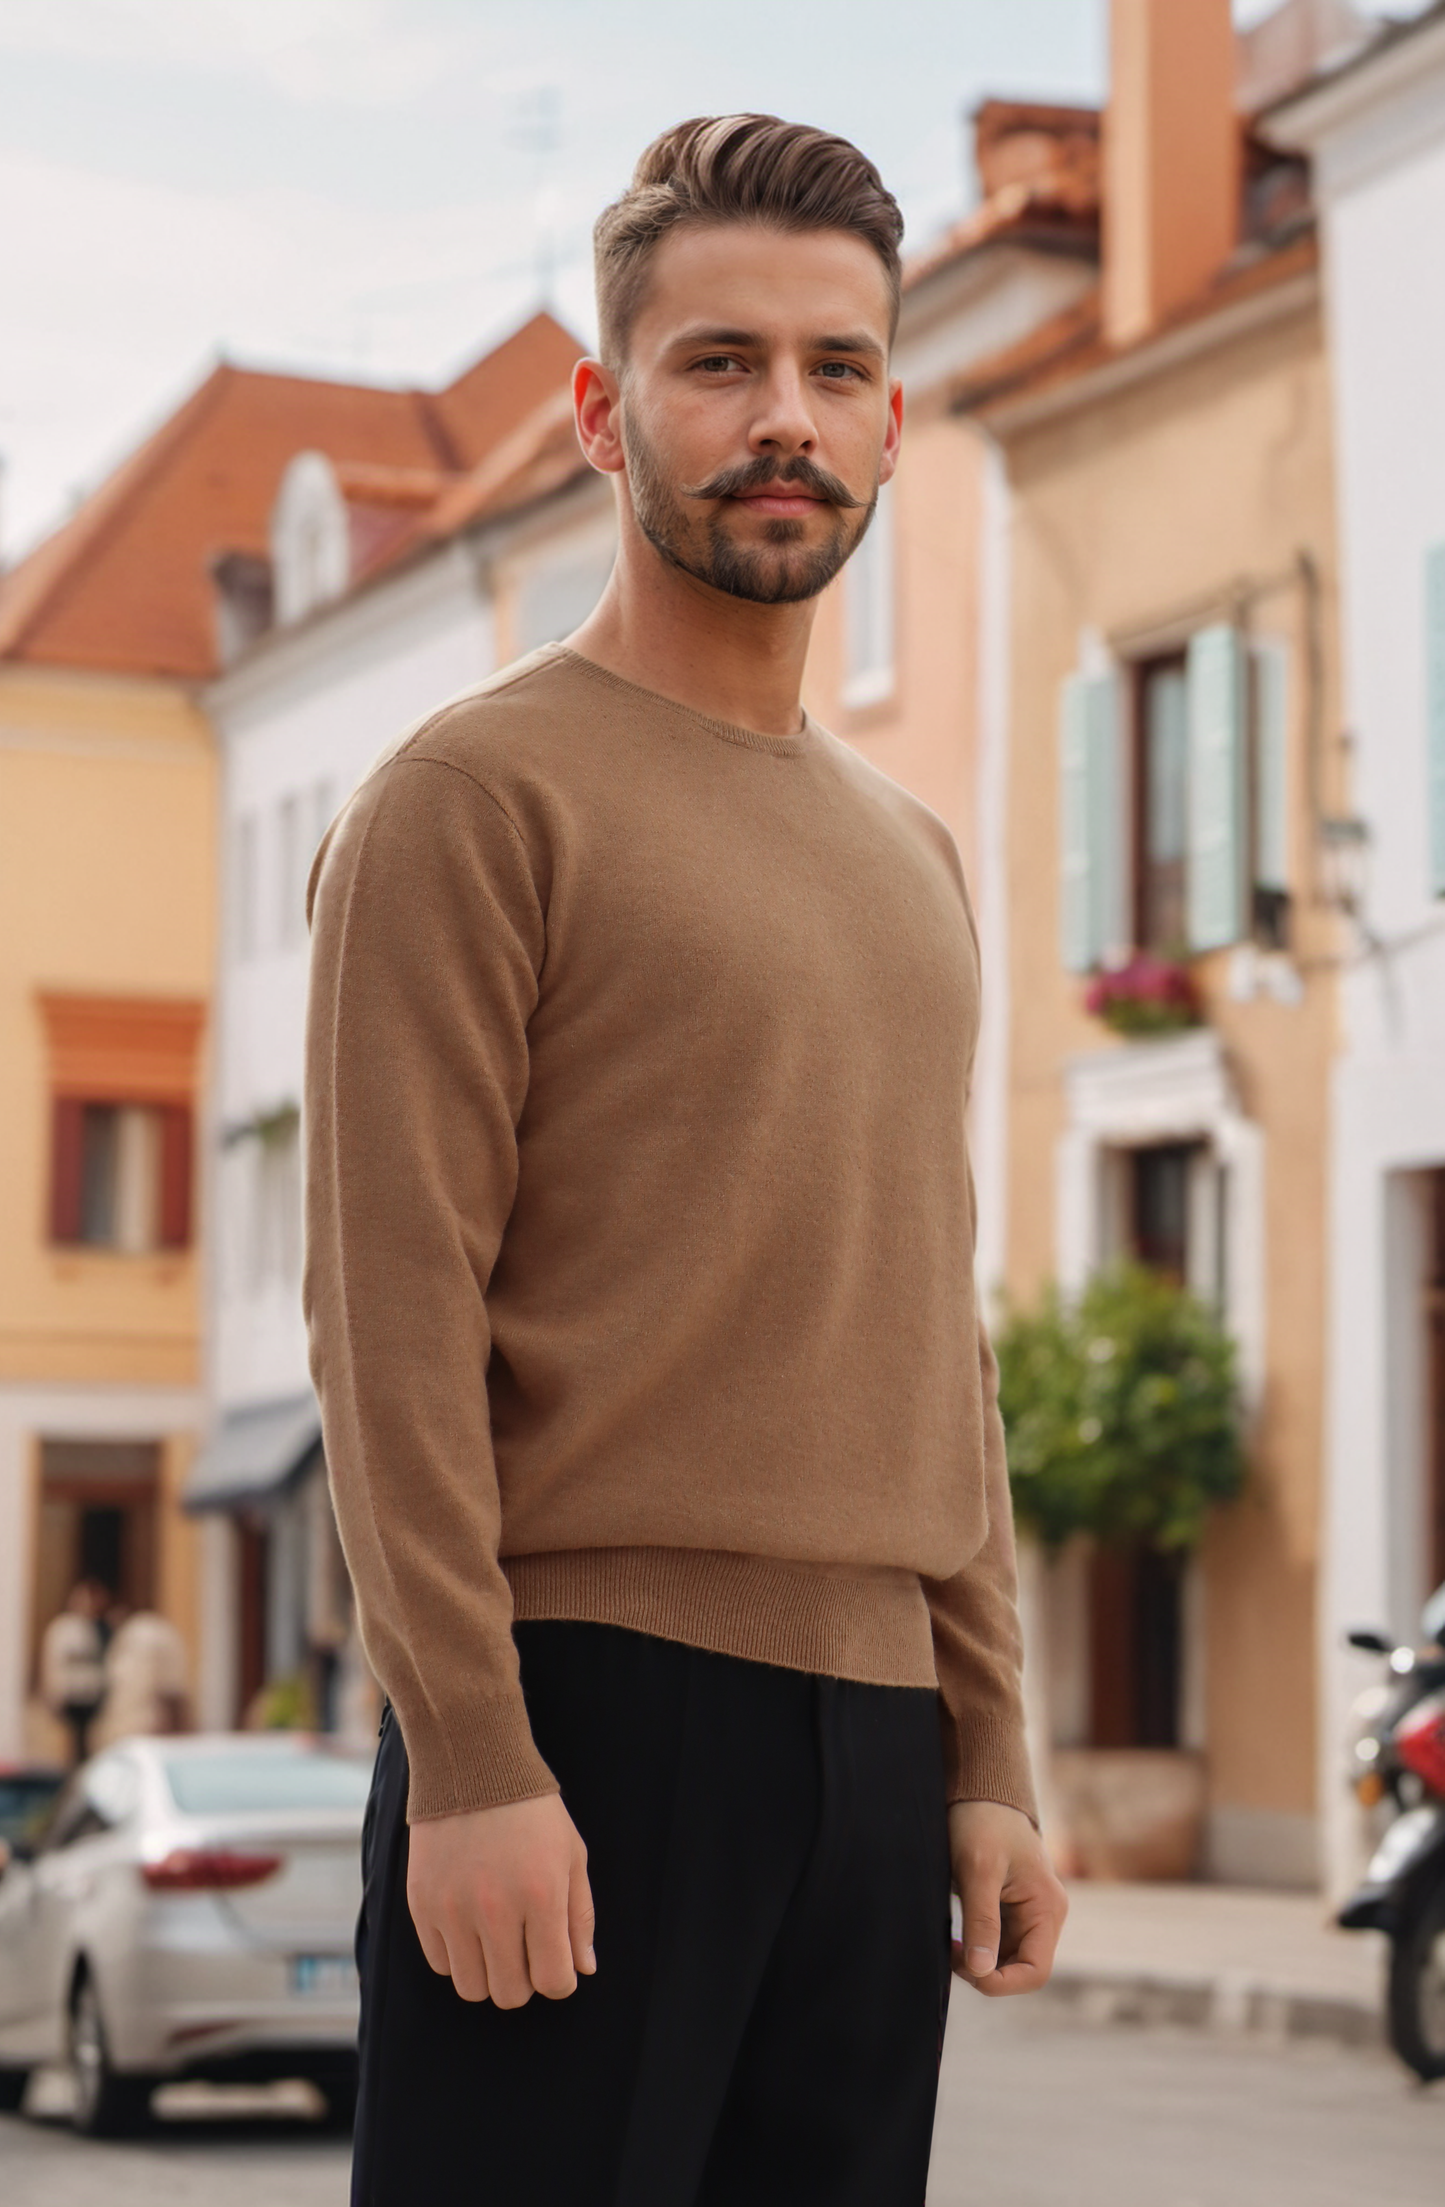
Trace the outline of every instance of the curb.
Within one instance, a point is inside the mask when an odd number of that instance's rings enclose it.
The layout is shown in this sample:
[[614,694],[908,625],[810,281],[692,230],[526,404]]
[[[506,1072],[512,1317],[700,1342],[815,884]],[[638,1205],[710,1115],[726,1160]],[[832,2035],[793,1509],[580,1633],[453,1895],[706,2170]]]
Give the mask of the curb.
[[1056,1967],[1044,1996],[1090,2024],[1175,2025],[1227,2036],[1251,2034],[1274,2040],[1325,2040],[1353,2047],[1384,2044],[1383,2020],[1376,2006],[1338,1995],[1286,1990],[1235,1972],[1200,1978],[1146,1972],[1064,1967]]

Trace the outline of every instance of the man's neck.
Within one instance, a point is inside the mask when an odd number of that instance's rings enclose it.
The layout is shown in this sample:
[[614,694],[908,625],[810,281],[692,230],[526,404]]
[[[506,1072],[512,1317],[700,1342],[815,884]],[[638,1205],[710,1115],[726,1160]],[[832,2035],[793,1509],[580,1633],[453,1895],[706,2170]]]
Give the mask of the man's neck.
[[792,735],[802,727],[801,687],[816,601],[767,606],[732,597],[667,563],[625,514],[614,573],[598,606],[568,643],[576,652],[625,679],[712,717],[767,735]]

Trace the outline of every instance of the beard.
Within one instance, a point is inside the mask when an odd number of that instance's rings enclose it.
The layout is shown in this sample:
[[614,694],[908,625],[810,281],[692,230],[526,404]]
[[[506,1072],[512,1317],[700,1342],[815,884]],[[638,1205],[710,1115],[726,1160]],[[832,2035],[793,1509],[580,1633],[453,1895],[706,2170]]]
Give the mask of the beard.
[[[866,531],[877,505],[877,489],[867,501],[855,497],[839,479],[801,454],[780,465],[764,457],[718,473],[699,486],[675,486],[666,475],[655,450],[633,423],[624,428],[628,484],[636,522],[659,555],[675,568],[732,597],[764,605],[799,603],[820,595],[844,565]],[[766,520],[763,545],[740,545],[729,532],[725,510],[703,520],[688,511],[689,504],[739,497],[770,482],[790,482],[827,504],[831,524],[823,543],[806,544],[807,523],[802,519],[776,515]]]

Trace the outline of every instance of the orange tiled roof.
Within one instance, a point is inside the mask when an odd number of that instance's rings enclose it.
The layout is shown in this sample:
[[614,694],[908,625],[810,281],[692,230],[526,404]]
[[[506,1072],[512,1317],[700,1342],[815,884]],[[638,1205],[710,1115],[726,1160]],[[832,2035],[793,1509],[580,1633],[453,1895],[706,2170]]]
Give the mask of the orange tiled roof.
[[467,476],[564,383],[581,347],[550,315],[540,314],[439,393],[389,389],[221,366],[59,528],[0,583],[0,660],[204,680],[217,667],[211,563],[221,552],[266,553],[270,513],[284,468],[299,450],[318,449],[336,464],[356,520],[360,565],[371,570],[395,555],[414,534],[417,513]]

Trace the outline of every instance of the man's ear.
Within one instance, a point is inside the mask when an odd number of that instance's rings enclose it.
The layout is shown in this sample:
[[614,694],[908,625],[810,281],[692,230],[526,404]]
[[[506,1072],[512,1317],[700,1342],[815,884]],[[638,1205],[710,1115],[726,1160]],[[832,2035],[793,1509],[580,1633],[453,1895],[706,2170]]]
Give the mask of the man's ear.
[[879,474],[880,487],[891,479],[897,468],[903,421],[903,391],[901,382],[895,379],[889,387],[888,418],[883,449],[880,459]]
[[625,466],[620,417],[621,391],[616,375],[596,358],[585,357],[574,367],[572,383],[575,422],[581,448],[592,467],[602,473],[621,474]]

